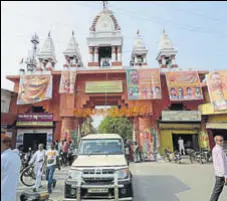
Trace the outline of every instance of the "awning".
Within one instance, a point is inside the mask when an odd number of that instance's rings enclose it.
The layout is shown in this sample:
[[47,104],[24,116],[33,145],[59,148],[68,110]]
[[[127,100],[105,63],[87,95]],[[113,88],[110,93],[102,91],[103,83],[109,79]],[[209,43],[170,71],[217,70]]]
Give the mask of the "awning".
[[226,129],[227,131],[227,123],[207,123],[206,126],[207,129]]

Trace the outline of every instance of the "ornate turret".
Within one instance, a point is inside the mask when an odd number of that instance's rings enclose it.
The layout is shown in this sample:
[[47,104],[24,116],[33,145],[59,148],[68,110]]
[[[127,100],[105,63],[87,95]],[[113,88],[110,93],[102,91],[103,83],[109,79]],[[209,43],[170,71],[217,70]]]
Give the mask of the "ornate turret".
[[147,64],[147,52],[148,52],[146,48],[143,40],[139,32],[139,29],[137,32],[137,35],[135,39],[132,53],[131,58],[130,65],[133,66],[146,66]]
[[161,34],[161,39],[159,45],[159,51],[158,55],[156,59],[159,63],[160,68],[165,68],[170,69],[179,67],[176,65],[175,58],[177,51],[175,51],[175,50],[170,39],[169,39],[167,34],[164,28],[162,35]]
[[90,33],[88,38],[87,39],[88,44],[89,48],[89,59],[88,66],[93,67],[98,67],[96,66],[105,67],[118,66],[122,66],[122,51],[123,39],[121,35],[121,30],[115,17],[112,11],[109,10],[107,5],[107,1],[103,1],[103,9],[94,19],[91,27],[90,28]]
[[46,70],[53,70],[54,67],[57,61],[56,60],[54,44],[50,34],[50,32],[49,31],[48,37],[43,46],[41,49],[41,50],[38,56],[39,62],[41,62]]
[[81,55],[79,51],[78,42],[77,44],[74,34],[74,30],[72,33],[72,36],[68,44],[66,49],[63,53],[65,57],[66,63],[64,66],[65,68],[66,66],[66,68],[70,66],[71,67],[82,67],[83,65],[81,58]]

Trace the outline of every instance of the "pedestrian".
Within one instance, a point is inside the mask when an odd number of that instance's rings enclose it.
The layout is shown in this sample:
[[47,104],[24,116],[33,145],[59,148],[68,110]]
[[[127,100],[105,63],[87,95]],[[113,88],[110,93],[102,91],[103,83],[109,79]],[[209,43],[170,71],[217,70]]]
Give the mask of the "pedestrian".
[[29,162],[30,167],[34,162],[35,166],[35,170],[36,178],[35,184],[33,190],[34,192],[38,191],[36,190],[41,187],[42,173],[42,168],[44,161],[45,157],[45,153],[44,146],[43,144],[39,144],[38,149],[32,157],[30,161]]
[[128,166],[129,165],[130,157],[129,143],[127,140],[125,143],[125,155]]
[[140,161],[139,158],[139,147],[137,143],[138,142],[134,142],[134,161],[135,163]]
[[18,186],[18,182],[21,165],[21,161],[19,155],[11,149],[11,138],[10,138],[5,134],[1,134],[1,200],[4,201],[16,201],[16,190]]
[[226,154],[225,154],[223,146],[224,146],[224,140],[222,136],[218,135],[214,137],[214,140],[216,145],[215,146],[212,151],[213,162],[214,174],[216,178],[215,184],[213,190],[210,200],[211,201],[218,201],[220,195],[223,189],[224,185],[227,185],[227,161]]
[[63,161],[66,167],[67,163],[67,157],[69,149],[69,144],[65,138],[64,142],[62,150],[63,150]]
[[60,141],[62,142],[59,142],[58,147],[58,151],[60,154],[63,150],[64,140]]
[[46,179],[48,182],[48,193],[51,194],[52,192],[52,187],[55,188],[57,182],[55,178],[54,180],[54,173],[57,165],[60,171],[60,168],[58,160],[59,155],[57,150],[55,150],[54,143],[51,143],[50,145],[50,149],[47,151],[46,152],[44,161],[42,171],[43,172],[45,165],[46,167]]
[[184,141],[180,136],[178,139],[179,151],[181,155],[183,151],[183,155],[185,155],[185,150]]
[[55,142],[55,148],[58,152],[59,147],[59,143],[57,139]]

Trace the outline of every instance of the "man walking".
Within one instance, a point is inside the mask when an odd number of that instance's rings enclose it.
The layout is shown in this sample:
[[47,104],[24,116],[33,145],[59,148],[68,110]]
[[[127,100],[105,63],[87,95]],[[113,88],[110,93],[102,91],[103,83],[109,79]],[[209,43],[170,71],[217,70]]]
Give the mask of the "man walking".
[[[51,143],[50,148],[47,152],[46,150],[45,158],[43,166],[43,169],[45,164],[46,166],[46,179],[48,182],[48,193],[51,194],[52,192],[52,187],[55,188],[57,180],[53,178],[56,167],[58,163],[58,157],[59,155],[57,149],[56,151],[53,143]],[[60,166],[58,166],[58,167],[60,171]]]
[[1,200],[4,201],[16,201],[16,191],[18,184],[19,172],[20,174],[21,161],[19,155],[11,149],[11,138],[10,138],[5,134],[1,134]]
[[29,163],[29,165],[33,165],[31,164],[35,163],[35,168],[36,178],[35,185],[33,191],[36,192],[39,187],[41,187],[42,170],[43,162],[44,164],[45,154],[44,146],[43,144],[39,144],[38,149],[38,151],[36,151]]
[[181,155],[183,151],[183,155],[185,155],[185,150],[184,141],[180,136],[178,140],[179,150],[179,151]]
[[224,140],[222,136],[218,135],[214,138],[216,144],[212,151],[213,162],[214,172],[216,179],[215,186],[214,184],[213,192],[211,196],[210,201],[218,201],[220,195],[223,189],[224,185],[227,185],[227,160],[226,155],[224,151],[223,144],[224,146]]

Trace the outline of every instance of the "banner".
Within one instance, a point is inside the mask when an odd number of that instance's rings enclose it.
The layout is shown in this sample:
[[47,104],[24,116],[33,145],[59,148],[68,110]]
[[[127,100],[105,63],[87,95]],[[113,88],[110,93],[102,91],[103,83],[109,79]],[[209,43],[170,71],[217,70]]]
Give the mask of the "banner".
[[155,160],[154,145],[155,147],[154,143],[154,139],[150,131],[151,130],[147,128],[147,129],[140,131],[140,146],[142,149],[144,160],[149,161],[153,161]]
[[122,93],[123,91],[123,85],[122,81],[91,81],[85,83],[85,92],[88,93]]
[[20,77],[19,89],[17,103],[19,105],[30,104],[40,102],[46,100],[48,100],[52,98],[52,76],[50,75],[25,75]]
[[224,71],[219,71],[210,73],[206,75],[206,79],[209,92],[210,99],[212,104],[213,104],[214,110],[215,111],[227,110],[227,70],[222,70]]
[[128,69],[126,70],[127,84],[128,100],[141,100],[156,99],[160,99],[162,98],[161,91],[161,87],[160,74],[159,69]]
[[69,94],[73,94],[75,90],[74,91],[75,86],[76,76],[76,71],[74,70],[75,71],[69,70],[65,71],[61,71],[61,77],[59,91],[60,94],[65,94],[63,93]]
[[198,100],[203,99],[202,91],[200,85],[200,80],[197,72],[195,71],[184,71],[180,72],[167,72],[166,75],[167,84],[169,93],[169,97],[171,101],[181,101],[194,100]]

